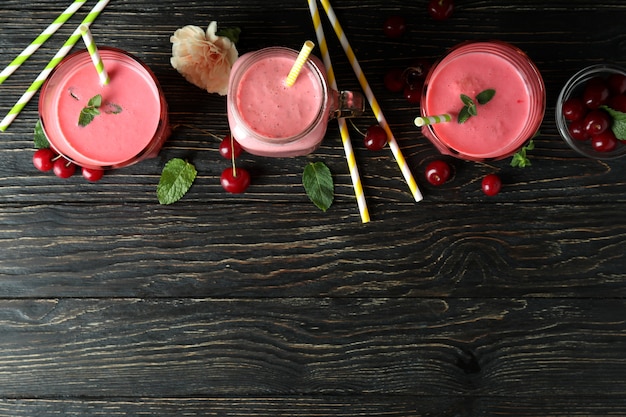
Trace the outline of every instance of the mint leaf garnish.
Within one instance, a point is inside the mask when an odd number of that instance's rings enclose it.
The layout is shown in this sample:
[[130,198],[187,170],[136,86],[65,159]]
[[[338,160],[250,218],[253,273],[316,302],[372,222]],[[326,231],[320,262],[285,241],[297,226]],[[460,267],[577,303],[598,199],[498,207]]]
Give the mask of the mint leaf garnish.
[[469,112],[468,107],[464,106],[459,113],[458,118],[458,123],[461,124],[468,120],[471,116],[471,115]]
[[48,140],[43,130],[43,127],[40,120],[38,120],[35,126],[34,131],[34,145],[36,149],[41,149],[50,147]]
[[309,199],[320,209],[325,212],[333,203],[334,195],[334,185],[331,173],[328,167],[322,162],[311,162],[305,167],[302,178],[302,182]]
[[477,100],[479,104],[483,105],[489,102],[495,95],[495,89],[488,89],[483,91],[476,96],[476,100]]
[[605,105],[599,106],[610,114],[613,120],[611,128],[617,139],[622,140],[626,140],[626,113],[615,110]]
[[179,158],[174,158],[167,162],[163,169],[157,189],[157,196],[160,204],[166,205],[174,203],[183,197],[191,187],[197,175],[197,171],[191,163]]
[[[523,168],[531,165],[531,162],[527,155],[527,151],[534,150],[534,143],[532,138],[528,143],[528,144],[522,147],[518,152],[513,155],[510,165],[513,167],[518,167]],[[539,134],[537,133],[533,138]]]
[[90,99],[88,102],[88,107],[91,107],[98,108],[101,106],[102,102],[102,96],[99,94]]
[[[478,115],[477,107],[475,101],[470,97],[464,94],[460,94],[460,98],[464,106],[459,113],[457,119],[457,123],[461,124],[467,121],[470,117]],[[496,92],[495,89],[488,89],[481,92],[476,96],[476,100],[478,104],[483,105],[487,103],[494,97]]]
[[92,107],[86,107],[81,110],[79,117],[78,124],[83,127],[87,126],[90,123],[94,120],[95,116],[99,115],[100,111],[96,108]]
[[122,112],[122,107],[116,104],[112,103],[106,103],[105,106],[104,112],[108,114],[118,114]]
[[[81,109],[79,116],[78,124],[83,127],[87,126],[87,125],[93,121],[95,117],[101,114],[100,109],[102,106],[102,96],[98,94],[89,100],[87,106]],[[116,104],[107,102],[105,105],[104,112],[108,114],[118,114],[122,111],[122,107]]]

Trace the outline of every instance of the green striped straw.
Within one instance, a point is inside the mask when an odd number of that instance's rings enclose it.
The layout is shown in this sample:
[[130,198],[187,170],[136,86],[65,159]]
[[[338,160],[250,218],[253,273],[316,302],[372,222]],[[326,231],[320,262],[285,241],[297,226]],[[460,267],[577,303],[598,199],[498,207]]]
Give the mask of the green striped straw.
[[60,15],[36,38],[0,73],[0,85],[11,75],[35,52],[81,7],[87,0],[76,0]]
[[[0,131],[5,131],[41,87],[52,71],[69,52],[81,37],[80,25],[67,40],[61,48],[22,96],[0,123]],[[81,24],[90,26],[104,8],[108,4],[110,0],[99,0],[98,2],[84,19]]]
[[109,77],[94,41],[93,37],[90,30],[88,26],[83,24],[79,28],[87,49],[93,62],[100,80],[101,85],[107,85],[110,81]]
[[417,127],[439,123],[444,123],[452,121],[451,115],[447,114],[442,114],[440,115],[431,116],[417,117],[415,118],[414,122]]

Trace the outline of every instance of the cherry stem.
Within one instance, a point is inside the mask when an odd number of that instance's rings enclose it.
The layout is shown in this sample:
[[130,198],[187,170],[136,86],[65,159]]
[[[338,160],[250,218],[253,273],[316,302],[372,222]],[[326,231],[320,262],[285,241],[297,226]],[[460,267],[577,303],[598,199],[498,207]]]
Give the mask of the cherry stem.
[[231,133],[230,138],[231,154],[231,158],[233,170],[233,177],[237,177],[237,173],[236,169],[235,160],[234,140],[234,139],[232,134]]
[[364,137],[365,135],[366,134],[359,129],[351,118],[348,118],[349,121],[352,126],[360,135]]

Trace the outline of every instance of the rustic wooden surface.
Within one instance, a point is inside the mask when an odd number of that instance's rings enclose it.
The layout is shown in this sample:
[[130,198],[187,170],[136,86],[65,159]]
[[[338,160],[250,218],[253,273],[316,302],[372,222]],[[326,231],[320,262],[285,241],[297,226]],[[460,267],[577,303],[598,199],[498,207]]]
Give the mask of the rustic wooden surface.
[[[171,122],[178,127],[158,158],[112,173],[94,185],[77,176],[65,181],[32,168],[32,131],[37,118],[36,99],[31,102],[0,140],[0,416],[212,415],[217,416],[555,416],[626,415],[626,170],[624,161],[597,162],[579,157],[560,140],[554,124],[554,106],[561,84],[578,69],[598,61],[626,65],[625,3],[621,0],[590,2],[581,0],[459,1],[452,19],[438,23],[427,17],[426,1],[336,0],[333,5],[426,198],[415,204],[389,150],[371,153],[355,138],[354,145],[373,221],[361,225],[336,125],[332,122],[322,149],[307,157],[281,160],[244,155],[239,162],[253,173],[253,184],[243,196],[223,193],[218,176],[229,163],[218,156],[218,141],[206,133],[227,134],[224,97],[209,94],[187,83],[169,64],[171,33],[188,23],[205,27],[212,20],[241,28],[240,53],[272,45],[298,47],[314,34],[306,1],[284,1],[278,8],[265,1],[113,0],[91,28],[100,43],[124,48],[142,58],[158,75],[169,103]],[[437,153],[411,123],[419,110],[382,86],[382,76],[391,66],[405,66],[414,58],[434,59],[459,41],[497,38],[517,44],[538,64],[547,85],[548,107],[529,169],[511,168],[508,160],[485,164],[455,161],[455,179],[438,189],[422,180],[422,169]],[[5,67],[70,1],[4,0],[0,9],[0,66]],[[91,1],[0,88],[0,110],[5,114],[96,1]],[[200,173],[190,192],[173,206],[159,206],[155,192],[163,164],[172,157],[188,157]],[[324,214],[308,201],[301,184],[301,171],[309,161],[323,161],[332,169],[336,186],[335,204]],[[358,90],[358,84],[336,38],[323,19],[340,88]],[[400,40],[390,40],[381,35],[383,18],[400,13],[409,19],[408,33]],[[481,177],[497,171],[506,183],[500,195],[488,199],[479,191]],[[355,123],[365,128],[373,122],[371,112]]]

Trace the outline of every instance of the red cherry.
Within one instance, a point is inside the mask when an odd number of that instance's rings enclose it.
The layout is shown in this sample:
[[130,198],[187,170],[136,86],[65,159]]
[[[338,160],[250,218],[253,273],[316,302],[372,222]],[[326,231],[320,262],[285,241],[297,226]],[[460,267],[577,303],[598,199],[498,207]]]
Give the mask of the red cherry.
[[568,127],[569,134],[576,140],[585,141],[590,138],[589,134],[585,131],[583,120],[576,120],[572,121]]
[[[229,134],[227,134],[220,143],[219,148],[220,155],[225,158],[230,160],[233,156],[233,152],[235,159],[239,157],[243,150],[240,144]],[[231,139],[233,140],[231,144]]]
[[585,86],[583,94],[583,101],[588,108],[592,109],[596,109],[601,105],[606,103],[610,95],[609,89],[604,79],[599,77],[590,79]]
[[499,193],[502,185],[501,180],[498,175],[494,174],[487,174],[483,179],[481,185],[482,190],[485,195],[490,196],[494,196]]
[[609,152],[613,150],[617,147],[618,140],[614,134],[611,130],[607,130],[602,133],[592,137],[591,142],[593,149],[599,152]]
[[454,0],[430,0],[428,4],[428,10],[432,18],[436,20],[443,20],[447,19],[452,15],[454,8]]
[[403,70],[399,68],[393,68],[388,70],[383,79],[384,85],[386,89],[392,92],[398,92],[403,91],[404,85],[403,74]]
[[626,75],[619,73],[614,73],[609,75],[607,79],[607,84],[609,89],[613,95],[618,95],[626,93]]
[[406,86],[416,88],[420,88],[424,81],[432,65],[429,60],[423,59],[417,59],[407,68],[405,70],[403,75],[405,84]]
[[584,117],[583,124],[585,130],[588,134],[592,136],[597,135],[603,132],[609,128],[611,124],[611,119],[608,113],[602,110],[593,110]]
[[221,175],[220,180],[222,186],[225,191],[236,194],[242,193],[247,189],[250,184],[250,176],[247,170],[241,168],[229,167],[224,169]]
[[381,150],[387,144],[388,140],[387,132],[379,125],[373,125],[367,128],[364,138],[364,145],[367,149],[375,151]]
[[450,178],[451,174],[451,169],[450,165],[446,162],[442,160],[434,160],[427,164],[425,171],[425,176],[428,182],[434,186],[438,186],[443,184]]
[[587,109],[581,97],[571,97],[565,101],[562,106],[562,113],[566,120],[571,121],[582,119],[586,115]]
[[54,165],[54,159],[58,156],[52,149],[48,148],[42,148],[34,152],[32,160],[34,165],[38,170],[46,172],[52,169]]
[[100,169],[83,167],[81,168],[82,174],[82,176],[87,180],[91,182],[96,182],[100,180],[103,176],[104,174],[104,170]]
[[399,38],[405,33],[406,29],[406,22],[404,17],[400,16],[391,16],[385,20],[383,27],[383,31],[386,36],[390,38]]
[[68,178],[72,176],[75,172],[76,168],[75,164],[63,158],[59,158],[54,161],[53,171],[56,176],[60,178]]
[[421,101],[422,89],[422,84],[420,83],[419,85],[415,85],[411,87],[408,86],[404,88],[403,94],[406,100],[411,104],[419,105]]

